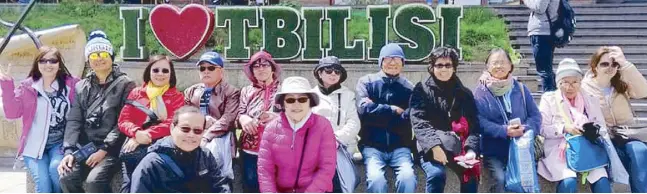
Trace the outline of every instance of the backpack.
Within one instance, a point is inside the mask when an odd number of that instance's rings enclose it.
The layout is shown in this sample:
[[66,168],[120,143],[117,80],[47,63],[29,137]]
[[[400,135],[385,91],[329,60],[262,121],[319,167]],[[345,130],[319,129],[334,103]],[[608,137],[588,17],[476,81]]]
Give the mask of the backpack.
[[[574,11],[567,0],[560,0],[557,13],[558,13],[557,19],[554,23],[550,19],[551,17],[547,8],[546,13],[549,19],[549,25],[551,30],[551,34],[554,39],[554,46],[558,48],[562,48],[568,44],[572,41],[574,32],[575,32],[576,26],[575,12]],[[564,33],[557,33],[561,29]]]

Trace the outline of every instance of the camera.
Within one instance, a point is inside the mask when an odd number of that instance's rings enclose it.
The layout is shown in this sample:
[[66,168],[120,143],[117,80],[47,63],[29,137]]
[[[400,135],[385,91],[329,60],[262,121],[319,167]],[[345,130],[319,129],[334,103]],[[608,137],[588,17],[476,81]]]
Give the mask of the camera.
[[96,129],[100,127],[101,125],[101,116],[100,114],[95,112],[96,113],[92,113],[87,119],[86,117],[86,124],[91,128]]

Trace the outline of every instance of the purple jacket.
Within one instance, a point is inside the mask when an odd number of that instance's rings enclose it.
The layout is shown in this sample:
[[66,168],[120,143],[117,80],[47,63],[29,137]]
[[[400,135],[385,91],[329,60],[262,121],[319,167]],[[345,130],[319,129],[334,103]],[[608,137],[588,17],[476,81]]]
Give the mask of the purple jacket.
[[[14,80],[0,81],[0,85],[2,90],[2,100],[4,107],[4,111],[6,119],[17,119],[22,117],[22,131],[18,148],[17,157],[21,155],[30,129],[36,113],[37,97],[37,91],[31,86],[34,82],[31,77],[21,81],[21,82],[17,89],[14,85]],[[75,84],[80,80],[71,76],[66,78],[65,84],[69,90],[69,98],[70,102],[73,102],[75,98]]]

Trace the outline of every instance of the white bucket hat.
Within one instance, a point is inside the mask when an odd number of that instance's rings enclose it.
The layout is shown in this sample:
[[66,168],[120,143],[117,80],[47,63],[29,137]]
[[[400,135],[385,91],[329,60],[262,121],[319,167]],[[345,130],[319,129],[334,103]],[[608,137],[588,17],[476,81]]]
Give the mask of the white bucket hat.
[[312,91],[312,87],[310,85],[308,80],[303,77],[295,76],[293,77],[289,77],[284,80],[281,84],[280,90],[276,93],[275,100],[275,104],[282,104],[281,99],[283,99],[286,94],[307,94],[312,101],[314,102],[314,106],[317,106],[319,103],[319,99],[316,93]]

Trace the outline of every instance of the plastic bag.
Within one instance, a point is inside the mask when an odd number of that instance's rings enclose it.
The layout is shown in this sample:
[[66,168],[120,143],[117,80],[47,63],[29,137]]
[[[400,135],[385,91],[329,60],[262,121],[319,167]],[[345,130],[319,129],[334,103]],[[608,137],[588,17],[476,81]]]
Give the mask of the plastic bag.
[[535,158],[534,140],[535,136],[533,130],[527,130],[522,137],[512,138],[509,149],[508,161],[505,176],[505,192],[526,193],[539,193],[540,189],[539,180],[537,174],[537,168]]

